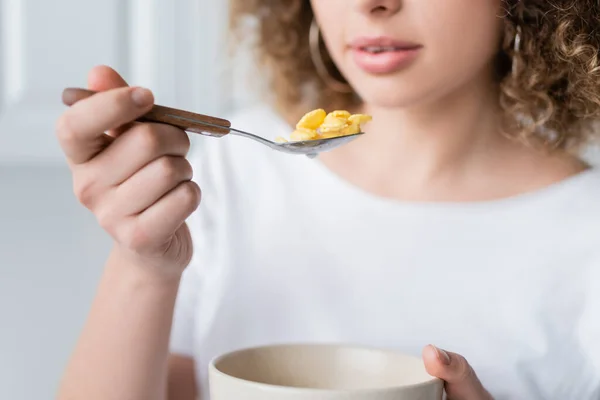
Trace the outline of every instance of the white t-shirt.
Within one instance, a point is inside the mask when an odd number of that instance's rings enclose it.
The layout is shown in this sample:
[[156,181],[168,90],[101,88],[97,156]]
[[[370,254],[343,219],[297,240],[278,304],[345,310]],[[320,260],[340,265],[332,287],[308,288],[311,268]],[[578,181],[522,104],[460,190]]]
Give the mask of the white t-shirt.
[[[203,189],[203,203],[189,221],[195,244],[194,260],[184,274],[177,303],[171,342],[171,351],[193,357],[197,364],[197,378],[207,399],[207,365],[213,357],[238,348],[277,343],[304,342],[341,342],[393,348],[417,356],[428,343],[465,355],[495,399],[540,399],[575,400],[600,399],[600,170],[591,170],[544,189],[506,199],[475,203],[409,203],[375,197],[340,179],[316,160],[279,153],[245,139],[232,136],[223,138],[197,138],[198,151],[191,157],[199,184]],[[272,137],[289,134],[291,128],[267,107],[259,107],[232,118],[233,126]]]

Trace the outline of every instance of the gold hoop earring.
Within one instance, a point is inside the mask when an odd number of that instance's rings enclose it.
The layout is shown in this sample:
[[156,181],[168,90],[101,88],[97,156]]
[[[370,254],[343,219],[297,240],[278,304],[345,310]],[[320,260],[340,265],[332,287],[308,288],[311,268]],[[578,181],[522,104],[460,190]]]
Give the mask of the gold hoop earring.
[[517,24],[516,31],[516,35],[515,33],[513,52],[514,50],[512,61],[512,75],[515,76],[517,75],[519,66],[518,61],[516,56],[520,53],[521,49],[522,32],[521,27]]
[[336,79],[329,72],[322,58],[320,46],[321,36],[319,27],[314,18],[311,24],[309,33],[310,55],[313,63],[319,76],[329,88],[339,93],[351,93],[354,91],[349,84]]

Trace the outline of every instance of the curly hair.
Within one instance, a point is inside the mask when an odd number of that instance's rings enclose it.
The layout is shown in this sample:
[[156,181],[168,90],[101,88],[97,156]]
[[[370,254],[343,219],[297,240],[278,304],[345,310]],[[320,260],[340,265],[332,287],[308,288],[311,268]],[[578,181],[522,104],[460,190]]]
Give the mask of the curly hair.
[[[499,103],[504,113],[506,132],[515,137],[528,143],[543,141],[546,148],[571,150],[580,148],[598,138],[598,122],[600,118],[600,2],[596,0],[503,0],[504,37],[498,53],[497,66],[499,85]],[[327,86],[320,78],[310,56],[309,31],[313,15],[309,0],[230,0],[231,9],[230,22],[234,38],[255,37],[254,49],[260,66],[268,73],[268,81],[276,108],[293,121],[305,110],[323,104],[335,108],[350,108],[360,103],[355,93],[338,93]],[[323,51],[323,59],[334,77],[344,80],[327,52]],[[246,17],[253,17],[256,23],[247,30],[248,25],[243,23]],[[520,47],[515,51],[517,32],[520,36]]]

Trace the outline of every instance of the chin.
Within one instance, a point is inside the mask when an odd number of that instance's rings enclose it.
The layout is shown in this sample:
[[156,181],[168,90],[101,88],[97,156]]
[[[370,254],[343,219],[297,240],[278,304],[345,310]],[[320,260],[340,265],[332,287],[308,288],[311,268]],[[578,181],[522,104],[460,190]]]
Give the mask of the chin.
[[363,77],[356,77],[359,79],[351,79],[353,86],[360,97],[365,103],[378,108],[409,108],[425,101],[431,97],[431,92],[422,80],[409,80],[396,77],[370,77],[366,79]]
[[409,108],[419,103],[419,96],[411,96],[410,94],[398,92],[394,93],[389,92],[385,93],[365,93],[361,94],[361,98],[365,104],[368,104],[373,107],[391,109],[391,108],[400,109]]

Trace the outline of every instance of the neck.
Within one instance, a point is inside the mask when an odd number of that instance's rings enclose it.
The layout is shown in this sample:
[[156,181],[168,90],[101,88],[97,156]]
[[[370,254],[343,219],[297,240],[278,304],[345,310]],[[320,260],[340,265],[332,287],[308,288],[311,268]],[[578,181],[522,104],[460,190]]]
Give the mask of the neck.
[[488,78],[458,89],[444,98],[409,108],[393,109],[366,105],[361,111],[372,115],[374,120],[365,127],[366,134],[353,142],[321,157],[323,163],[343,177],[368,191],[389,197],[416,200],[458,200],[494,198],[527,190],[529,182],[515,183],[515,174],[542,167],[541,161],[532,156],[531,150],[503,136],[500,130],[500,108],[497,101],[497,91]]
[[479,84],[472,84],[434,102],[405,109],[394,109],[369,106],[364,106],[364,112],[373,115],[374,119],[366,128],[367,134],[355,143],[353,148],[348,148],[358,160],[375,168],[379,165],[387,169],[391,167],[396,171],[403,170],[410,170],[412,175],[434,175],[463,169],[481,161],[481,156],[488,157],[490,152],[506,147],[507,140],[500,133],[499,109],[496,92],[491,85]]
[[394,109],[366,106],[360,111],[373,115],[373,121],[366,126],[365,135],[347,145],[321,156],[321,161],[337,174],[358,186],[378,195],[406,200],[429,201],[445,200],[458,201],[492,199],[520,193],[550,184],[582,170],[586,167],[578,159],[561,155],[547,157],[502,135],[500,129],[500,111],[494,86],[490,83],[475,82],[463,87],[442,99],[409,108]]

